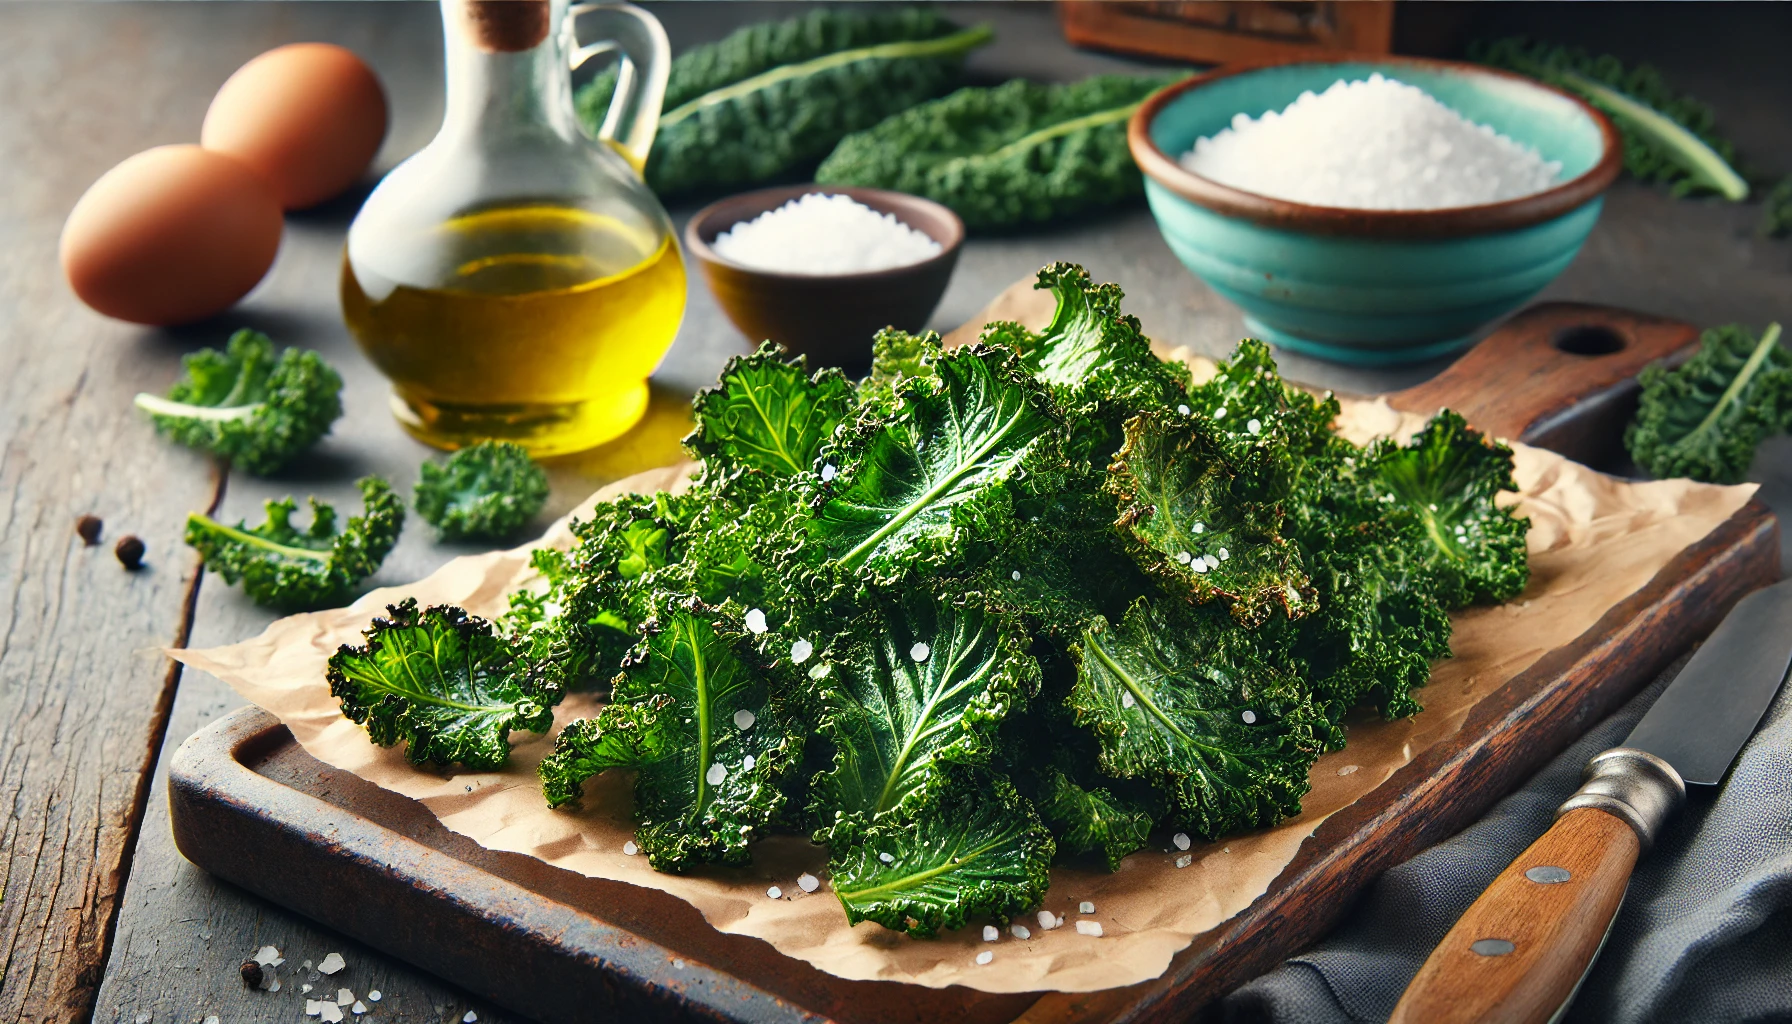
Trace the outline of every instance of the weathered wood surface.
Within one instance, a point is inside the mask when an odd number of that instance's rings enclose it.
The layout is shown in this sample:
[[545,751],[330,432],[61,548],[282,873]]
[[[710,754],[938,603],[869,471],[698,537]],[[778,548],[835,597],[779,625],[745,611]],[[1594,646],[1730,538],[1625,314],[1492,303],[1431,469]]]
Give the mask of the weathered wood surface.
[[[269,617],[226,588],[200,584],[178,539],[182,514],[212,504],[224,487],[204,460],[160,443],[127,406],[131,393],[171,381],[181,354],[246,324],[325,352],[347,376],[350,416],[315,457],[273,482],[233,477],[221,501],[229,516],[254,515],[262,498],[291,492],[347,499],[354,476],[380,470],[407,487],[423,454],[385,416],[381,384],[346,340],[335,299],[338,246],[355,198],[292,219],[271,279],[237,312],[181,331],[149,331],[106,321],[80,308],[60,280],[53,254],[62,219],[86,185],[120,159],[150,145],[195,139],[210,94],[239,63],[268,46],[309,38],[344,42],[366,55],[385,78],[395,122],[380,164],[389,166],[432,133],[440,113],[439,23],[432,4],[1,4],[0,217],[0,422],[6,427],[0,477],[9,499],[0,537],[0,737],[0,792],[10,800],[0,843],[7,890],[0,912],[0,1020],[72,1021],[85,1015],[110,955],[96,1020],[284,1019],[295,1008],[244,994],[232,971],[243,950],[281,938],[305,959],[348,944],[192,869],[171,849],[161,789],[146,791],[147,771],[171,742],[238,702],[209,678],[173,675],[152,649],[172,641],[227,642],[257,632]],[[1697,323],[1783,319],[1792,285],[1792,246],[1752,238],[1754,209],[1670,200],[1659,191],[1621,182],[1581,259],[1544,296],[1647,309]],[[1792,80],[1758,71],[1778,66],[1792,7],[1656,8],[1477,5],[1471,18],[1494,30],[1524,28],[1654,61],[1686,88],[1714,104],[1737,141],[1762,165],[1792,169]],[[1240,316],[1178,267],[1142,207],[1041,233],[972,241],[934,321],[952,327],[1009,282],[1054,258],[1076,259],[1129,289],[1128,306],[1160,333],[1215,355],[1241,333]],[[667,390],[657,427],[555,468],[554,514],[604,480],[666,459],[680,430],[679,392],[701,385],[744,343],[695,283],[684,329],[659,378]],[[1064,79],[1131,66],[1122,59],[1067,50],[1045,6],[1009,5],[960,12],[996,20],[1000,42],[971,60],[976,74]],[[453,987],[372,954],[342,950],[400,999],[381,1012],[403,1020],[458,1019],[465,1006]],[[741,22],[787,13],[790,5],[728,4],[662,8],[676,47],[717,37]],[[1437,372],[1437,364],[1388,372],[1352,371],[1291,357],[1284,366],[1293,378],[1356,392],[1407,387]],[[1792,509],[1792,441],[1769,443],[1753,470],[1770,505]],[[381,575],[382,583],[416,577],[457,553],[412,530]],[[108,542],[129,529],[150,542],[150,572],[126,577],[111,559]],[[68,531],[74,516],[90,510],[107,519],[108,548],[82,549]]]

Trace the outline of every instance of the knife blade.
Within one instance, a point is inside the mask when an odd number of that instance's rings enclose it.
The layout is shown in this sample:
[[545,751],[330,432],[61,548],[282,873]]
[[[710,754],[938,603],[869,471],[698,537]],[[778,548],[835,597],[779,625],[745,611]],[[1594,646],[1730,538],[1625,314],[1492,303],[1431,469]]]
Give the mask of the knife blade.
[[1758,726],[1792,668],[1792,579],[1742,598],[1659,697],[1621,746],[1604,751],[1589,761],[1582,786],[1559,808],[1552,828],[1520,855],[1459,919],[1413,979],[1390,1018],[1390,1024],[1540,1024],[1557,1019],[1574,996],[1610,930],[1635,863],[1650,846],[1664,821],[1684,802],[1686,784],[1717,786]]

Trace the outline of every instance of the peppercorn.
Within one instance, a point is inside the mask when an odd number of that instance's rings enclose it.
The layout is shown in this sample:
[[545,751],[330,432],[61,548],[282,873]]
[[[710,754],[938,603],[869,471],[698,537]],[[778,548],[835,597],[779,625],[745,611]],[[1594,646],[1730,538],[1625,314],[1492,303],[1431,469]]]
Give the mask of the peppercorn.
[[240,973],[245,985],[254,988],[259,988],[264,980],[263,968],[261,964],[251,958],[243,961],[240,966]]
[[134,571],[142,567],[146,546],[142,540],[134,535],[127,535],[120,539],[115,548],[115,554],[119,561],[127,570]]
[[76,532],[88,547],[98,544],[103,527],[103,522],[99,517],[89,514],[80,516],[77,522]]

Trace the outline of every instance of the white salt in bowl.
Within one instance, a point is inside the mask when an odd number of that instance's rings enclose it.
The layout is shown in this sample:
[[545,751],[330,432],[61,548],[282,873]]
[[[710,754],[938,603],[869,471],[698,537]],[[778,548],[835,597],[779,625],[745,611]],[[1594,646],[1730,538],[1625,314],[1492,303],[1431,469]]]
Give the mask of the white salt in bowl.
[[[1129,121],[1129,148],[1146,177],[1147,200],[1170,248],[1193,273],[1244,311],[1248,330],[1274,345],[1336,361],[1363,364],[1415,362],[1452,352],[1471,343],[1479,329],[1521,306],[1560,274],[1574,258],[1601,212],[1603,193],[1621,170],[1623,149],[1607,117],[1574,96],[1520,76],[1467,63],[1390,57],[1348,61],[1300,61],[1216,72],[1174,84],[1149,98]],[[1265,196],[1203,177],[1182,166],[1177,158],[1229,126],[1240,112],[1254,118],[1285,108],[1307,91],[1321,93],[1338,80],[1366,79],[1375,72],[1422,89],[1471,121],[1487,126],[1562,166],[1556,186],[1496,203],[1435,210],[1388,210],[1317,206]]]

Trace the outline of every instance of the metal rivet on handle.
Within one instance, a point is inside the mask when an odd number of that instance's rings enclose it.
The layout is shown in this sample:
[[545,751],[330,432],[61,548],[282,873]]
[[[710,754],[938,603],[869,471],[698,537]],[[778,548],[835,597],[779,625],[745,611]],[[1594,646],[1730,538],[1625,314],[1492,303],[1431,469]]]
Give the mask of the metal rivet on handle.
[[1556,884],[1568,881],[1572,878],[1571,872],[1559,866],[1547,865],[1541,865],[1527,869],[1524,873],[1526,878],[1536,883],[1543,884]]
[[1491,938],[1476,940],[1469,948],[1476,954],[1489,957],[1506,955],[1512,953],[1515,949],[1515,945],[1510,940]]

